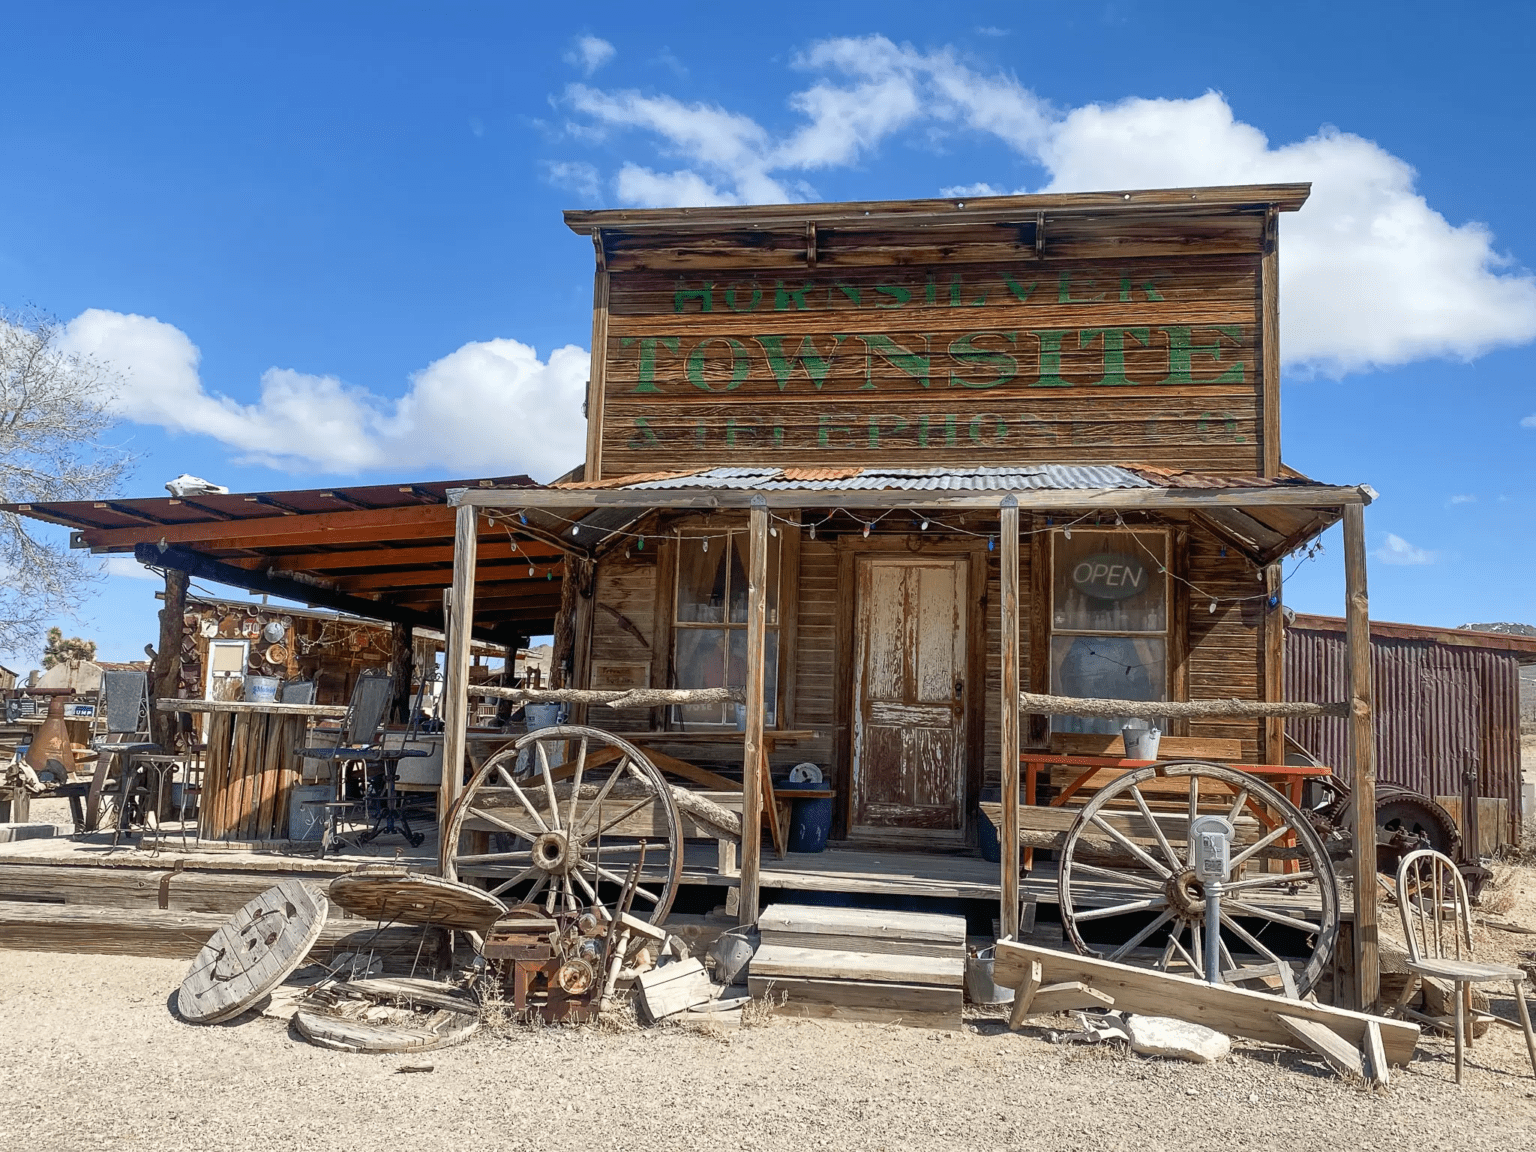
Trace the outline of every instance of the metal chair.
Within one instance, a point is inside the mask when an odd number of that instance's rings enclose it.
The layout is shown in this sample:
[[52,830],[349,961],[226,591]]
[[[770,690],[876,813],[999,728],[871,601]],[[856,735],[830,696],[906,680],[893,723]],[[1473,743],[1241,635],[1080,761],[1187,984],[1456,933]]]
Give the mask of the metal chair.
[[[119,672],[107,671],[102,673],[101,695],[106,719],[106,738],[92,745],[103,758],[116,757],[118,764],[119,790],[118,812],[113,824],[114,844],[132,823],[136,808],[141,826],[158,833],[158,811],[164,790],[166,765],[150,758],[162,752],[162,746],[150,739],[150,719],[147,674],[135,671]],[[99,764],[91,786],[92,796],[88,810],[94,809],[106,782],[107,764]],[[152,775],[156,778],[152,789],[148,782]]]
[[1511,985],[1533,1070],[1536,1076],[1536,1041],[1524,992],[1525,973],[1519,967],[1475,961],[1471,933],[1470,902],[1462,875],[1454,860],[1434,850],[1423,849],[1409,853],[1400,863],[1397,875],[1397,900],[1409,952],[1408,969],[1421,977],[1451,982],[1454,986],[1455,1069],[1457,1084],[1463,1079],[1464,1049],[1472,1044],[1473,1018],[1471,991],[1474,984],[1505,981]]
[[312,680],[294,680],[285,682],[280,686],[278,701],[285,704],[295,704],[306,705],[313,704],[316,690],[316,683]]
[[363,844],[386,832],[402,834],[413,847],[421,845],[425,835],[412,831],[396,790],[399,759],[428,756],[428,750],[385,747],[379,733],[392,697],[392,678],[388,672],[372,670],[360,673],[345,719],[333,747],[299,749],[300,756],[327,761],[336,766],[337,800],[327,804],[333,810],[322,854],[335,838],[334,826],[341,813],[355,806],[346,797],[346,766],[360,761],[364,766],[366,781],[362,802],[365,815],[374,818],[373,827],[358,837]]

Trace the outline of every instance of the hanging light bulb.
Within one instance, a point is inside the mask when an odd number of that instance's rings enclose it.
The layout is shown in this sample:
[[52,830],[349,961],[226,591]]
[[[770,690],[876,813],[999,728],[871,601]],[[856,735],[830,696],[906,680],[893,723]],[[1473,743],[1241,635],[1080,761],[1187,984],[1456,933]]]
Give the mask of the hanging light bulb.
[[525,513],[519,513],[519,519],[523,525],[527,525],[527,519]]
[[921,521],[920,526],[920,531],[927,531],[929,526],[929,521],[925,519]]
[[702,547],[703,551],[707,553],[709,549],[709,539],[707,536],[702,539]]
[[546,576],[547,580],[553,581],[553,570],[552,568],[547,571]]
[[571,534],[574,538],[579,535],[579,525],[573,525],[571,530]]
[[638,538],[638,550],[644,550],[645,546],[645,539],[643,535]]
[[534,566],[530,565],[528,569],[528,575],[530,578],[536,576],[536,571]]
[[1213,599],[1209,605],[1209,614],[1215,614],[1217,610],[1217,602]]
[[1064,529],[1064,534],[1066,539],[1069,540],[1072,538],[1072,533],[1070,527]]
[[868,538],[870,534],[872,526],[871,522],[865,522],[863,528],[863,537]]
[[995,538],[990,536],[988,538],[988,551],[990,552],[995,550]]
[[811,540],[816,540],[816,523],[811,523],[809,534]]

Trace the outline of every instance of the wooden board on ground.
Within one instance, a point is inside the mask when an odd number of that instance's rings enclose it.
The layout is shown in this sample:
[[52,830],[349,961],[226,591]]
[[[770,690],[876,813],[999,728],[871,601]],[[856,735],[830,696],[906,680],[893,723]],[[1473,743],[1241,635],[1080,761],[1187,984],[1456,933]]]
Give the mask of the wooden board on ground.
[[214,1023],[237,1016],[263,998],[301,964],[324,926],[328,908],[327,899],[298,881],[284,881],[249,902],[219,927],[196,955],[178,994],[177,1007],[182,1018],[195,1023]]
[[664,965],[640,974],[637,980],[637,997],[647,1019],[657,1021],[714,999],[717,991],[701,963],[696,958]]
[[763,943],[751,959],[752,975],[768,978],[800,978],[874,981],[954,987],[961,987],[964,976],[964,959],[957,957],[858,952]]
[[436,1011],[411,1023],[375,1023],[301,1009],[293,1017],[294,1026],[307,1039],[320,1046],[342,1051],[388,1053],[428,1050],[453,1045],[467,1040],[479,1027],[479,1017],[465,1012]]
[[887,953],[965,958],[965,922],[963,917],[869,909],[782,904],[774,904],[762,912],[757,923],[764,943],[805,948],[819,948],[867,953]]
[[485,933],[507,909],[504,903],[484,890],[391,865],[372,865],[335,879],[328,890],[332,900],[357,916],[380,923],[401,923],[434,926]]
[[1262,1041],[1290,1046],[1296,1042],[1293,1034],[1279,1019],[1281,1015],[1315,1022],[1330,1028],[1357,1049],[1364,1043],[1367,1021],[1378,1021],[1385,1055],[1391,1063],[1405,1065],[1411,1060],[1420,1031],[1417,1025],[1327,1006],[1273,996],[1072,953],[1001,941],[997,942],[993,978],[1000,987],[1015,987],[1025,979],[1031,962],[1039,962],[1045,982],[1080,981],[1113,997],[1118,1009],[1141,1014],[1171,1016]]
[[472,1013],[479,1009],[474,996],[467,990],[446,982],[416,978],[399,978],[379,977],[337,982],[334,986],[336,992],[354,995],[381,1003]]
[[1364,1065],[1361,1051],[1342,1038],[1330,1028],[1314,1021],[1280,1015],[1277,1021],[1300,1043],[1292,1045],[1309,1049],[1324,1059],[1326,1063],[1342,1076],[1364,1077]]
[[963,1006],[962,989],[912,984],[846,980],[826,980],[760,977],[754,974],[748,978],[751,996],[769,1001],[775,1011],[787,1014],[870,1020],[880,1022],[903,1022],[932,1027],[959,1027]]

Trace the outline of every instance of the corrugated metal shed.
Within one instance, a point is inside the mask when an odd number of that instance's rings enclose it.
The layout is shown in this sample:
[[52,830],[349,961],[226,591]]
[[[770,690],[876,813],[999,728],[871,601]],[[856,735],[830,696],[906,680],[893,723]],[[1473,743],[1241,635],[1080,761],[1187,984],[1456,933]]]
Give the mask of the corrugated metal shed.
[[[1517,841],[1521,817],[1519,723],[1519,678],[1521,665],[1536,662],[1536,642],[1508,636],[1373,622],[1371,647],[1379,782],[1403,786],[1433,797],[1461,796],[1466,769],[1478,772],[1480,796],[1508,800],[1509,821],[1500,838]],[[1299,615],[1286,632],[1284,680],[1287,700],[1328,701],[1347,697],[1346,648],[1342,619]],[[1287,721],[1287,733],[1307,751],[1348,779],[1346,721],[1338,718],[1311,718]]]

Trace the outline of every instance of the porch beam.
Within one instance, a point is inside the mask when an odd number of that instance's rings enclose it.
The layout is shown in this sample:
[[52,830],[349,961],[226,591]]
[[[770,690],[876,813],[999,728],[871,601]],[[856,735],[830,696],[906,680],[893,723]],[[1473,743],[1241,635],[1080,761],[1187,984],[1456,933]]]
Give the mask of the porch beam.
[[996,492],[944,492],[928,489],[828,491],[824,490],[782,490],[756,491],[745,489],[702,490],[546,489],[538,490],[452,489],[447,493],[449,505],[488,508],[556,509],[594,509],[600,507],[663,509],[744,509],[760,498],[768,508],[933,509],[997,509],[1005,497],[1013,497],[1018,508],[1046,510],[1107,510],[1293,507],[1321,509],[1368,504],[1376,494],[1366,486],[1320,486],[1217,489],[1112,488],[1108,489],[1033,489],[1004,494]]
[[1019,659],[1020,623],[1019,616],[1020,540],[1019,501],[1012,495],[1003,498],[1000,514],[1000,583],[1001,587],[1000,682],[1000,743],[1003,822],[1001,850],[1001,935],[1014,940],[1018,938],[1020,902],[1019,833],[1020,682]]
[[470,632],[474,608],[478,510],[464,505],[456,513],[452,595],[445,657],[444,726],[444,744],[438,803],[438,821],[440,830],[446,829],[449,814],[461,791],[469,712],[468,693],[472,649]]
[[759,911],[759,883],[761,847],[764,709],[767,564],[769,514],[766,502],[758,498],[752,503],[749,513],[749,533],[745,722],[738,923],[755,924]]
[[1373,722],[1371,662],[1365,537],[1362,506],[1345,507],[1343,521],[1346,588],[1346,639],[1349,710],[1347,747],[1350,766],[1350,817],[1353,835],[1354,899],[1355,922],[1353,936],[1354,959],[1360,1011],[1373,1011],[1380,994],[1375,807],[1376,781],[1376,755]]

